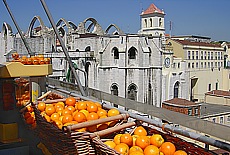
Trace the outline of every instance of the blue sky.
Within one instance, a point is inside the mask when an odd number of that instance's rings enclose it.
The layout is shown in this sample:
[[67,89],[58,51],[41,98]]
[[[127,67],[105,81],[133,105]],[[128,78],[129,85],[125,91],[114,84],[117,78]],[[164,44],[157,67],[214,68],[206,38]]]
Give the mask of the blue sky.
[[[117,25],[126,33],[136,33],[140,28],[140,14],[142,9],[147,9],[151,3],[155,4],[159,9],[163,9],[166,13],[165,22],[166,33],[169,33],[170,21],[172,21],[172,35],[197,35],[210,37],[214,40],[221,40],[230,41],[230,0],[46,0],[47,5],[52,15],[55,22],[57,22],[60,18],[64,18],[69,21],[73,22],[77,25],[86,18],[91,17],[95,18],[102,27],[105,30],[109,25],[113,23]],[[27,31],[32,18],[36,15],[40,16],[43,20],[46,26],[51,27],[40,1],[41,0],[7,0],[7,2],[19,26],[23,31]],[[0,2],[0,23],[6,22],[11,25],[15,34],[17,31],[5,7],[3,2]]]

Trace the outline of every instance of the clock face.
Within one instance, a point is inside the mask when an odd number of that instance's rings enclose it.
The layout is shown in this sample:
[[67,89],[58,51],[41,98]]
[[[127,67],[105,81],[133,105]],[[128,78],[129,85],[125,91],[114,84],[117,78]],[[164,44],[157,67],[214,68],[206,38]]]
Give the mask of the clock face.
[[168,58],[165,58],[164,65],[165,63],[165,67],[168,67],[166,68],[170,67],[170,58],[166,57]]

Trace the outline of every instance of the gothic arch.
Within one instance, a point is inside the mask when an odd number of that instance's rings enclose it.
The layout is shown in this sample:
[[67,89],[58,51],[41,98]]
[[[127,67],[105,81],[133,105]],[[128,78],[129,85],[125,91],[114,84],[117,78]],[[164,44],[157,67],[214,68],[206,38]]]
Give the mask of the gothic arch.
[[77,26],[72,22],[70,21],[68,22],[71,27],[75,30],[77,29]]
[[180,82],[178,81],[176,82],[175,83],[173,87],[174,91],[173,89],[174,95],[173,93],[174,98],[178,98],[179,96]]
[[[91,32],[99,35],[103,35],[104,33],[103,29],[102,28],[97,21],[98,20],[96,20],[93,18],[89,18],[85,19],[82,23],[80,23],[78,27],[82,30],[78,30],[81,32],[87,33],[88,29],[89,31],[91,27],[94,26],[94,30]],[[87,26],[84,24],[89,21],[93,22],[86,28],[85,26]]]
[[108,34],[109,30],[113,27],[117,29],[115,30],[117,30],[119,35],[125,34],[124,33],[118,26],[114,24],[110,24],[105,31],[105,34]]
[[111,86],[110,91],[111,89],[111,94],[118,96],[119,90],[118,84],[117,83],[113,83]]
[[69,23],[70,22],[67,22],[64,18],[60,18],[56,25],[58,28],[60,26],[63,21],[64,23],[64,25],[60,27],[64,27],[65,25],[67,28],[67,34],[71,31],[71,27]]
[[137,51],[137,49],[136,48],[132,46],[128,51],[128,55],[129,59],[136,59]]
[[131,83],[128,87],[128,92],[127,90],[128,94],[128,98],[132,100],[137,100],[137,85],[133,83]]
[[119,59],[119,51],[117,47],[113,47],[112,49],[112,53],[114,57],[114,59]]
[[36,21],[38,20],[40,24],[41,28],[42,31],[43,29],[44,31],[45,27],[44,23],[40,16],[34,16],[31,22],[30,23],[28,31],[29,38],[30,37],[34,36],[32,34],[32,32],[33,28]]
[[2,28],[2,33],[1,33],[3,38],[5,39],[9,37],[8,36],[12,35],[13,34],[11,26],[5,22],[4,21]]

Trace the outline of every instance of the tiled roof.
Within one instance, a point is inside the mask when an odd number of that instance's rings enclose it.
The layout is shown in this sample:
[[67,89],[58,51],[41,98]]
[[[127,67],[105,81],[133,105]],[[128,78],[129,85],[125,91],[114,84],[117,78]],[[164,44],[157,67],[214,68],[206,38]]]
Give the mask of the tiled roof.
[[189,101],[185,99],[177,98],[173,98],[173,99],[165,101],[163,102],[175,105],[186,106],[192,106],[197,105],[195,102]]
[[202,42],[198,42],[186,40],[174,40],[177,42],[183,45],[189,45],[196,46],[200,46],[215,47],[221,47],[221,44],[217,44]]
[[211,91],[204,94],[206,95],[208,95],[221,96],[230,97],[230,91],[216,90]]
[[157,13],[164,14],[164,12],[156,7],[154,4],[151,4],[148,9],[146,9],[143,13],[142,11],[142,15],[148,14]]

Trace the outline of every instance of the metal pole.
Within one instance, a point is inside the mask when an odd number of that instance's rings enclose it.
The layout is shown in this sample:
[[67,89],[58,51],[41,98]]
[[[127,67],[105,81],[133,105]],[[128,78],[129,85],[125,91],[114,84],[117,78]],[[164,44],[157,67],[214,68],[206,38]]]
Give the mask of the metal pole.
[[77,86],[79,87],[80,91],[83,96],[87,96],[82,86],[78,76],[75,69],[70,57],[63,41],[57,29],[56,24],[55,24],[51,14],[44,0],[40,0],[45,11],[52,26],[58,39],[59,40],[62,47],[64,53],[71,69],[71,71],[72,71],[75,78],[77,82]]
[[19,34],[20,34],[22,40],[30,56],[31,55],[35,55],[35,53],[31,51],[31,50],[26,41],[21,31],[21,30],[18,25],[9,7],[6,1],[7,0],[3,0],[4,3],[13,21],[17,29]]

